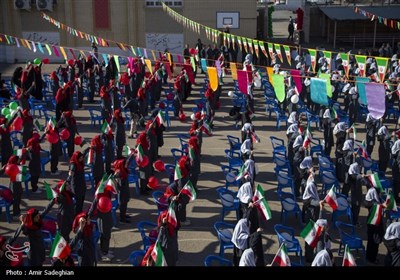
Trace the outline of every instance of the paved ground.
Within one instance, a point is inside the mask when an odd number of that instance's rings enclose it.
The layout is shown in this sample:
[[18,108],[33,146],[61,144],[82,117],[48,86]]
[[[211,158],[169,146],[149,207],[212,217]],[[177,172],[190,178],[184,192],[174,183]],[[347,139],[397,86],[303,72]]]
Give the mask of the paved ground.
[[[219,166],[227,161],[223,151],[228,147],[227,135],[240,136],[239,130],[235,129],[234,123],[228,113],[233,104],[227,93],[232,89],[232,80],[226,77],[222,92],[221,109],[216,113],[214,132],[213,137],[204,137],[201,169],[202,173],[198,183],[199,188],[198,199],[188,205],[188,215],[193,225],[183,227],[179,232],[179,266],[202,266],[204,258],[211,254],[219,254],[219,244],[213,224],[221,219],[221,205],[217,195],[216,188],[225,184],[225,178]],[[276,121],[274,115],[270,120],[265,113],[265,104],[262,91],[258,91],[256,95],[256,118],[254,122],[257,133],[261,139],[260,143],[255,145],[255,156],[259,171],[256,182],[261,184],[265,191],[272,211],[272,220],[261,224],[264,230],[263,243],[266,264],[271,262],[278,248],[277,239],[272,227],[279,222],[281,207],[276,194],[276,180],[273,169],[272,156],[272,149],[269,137],[272,135],[286,140],[284,124],[278,132],[275,127]],[[111,247],[116,257],[112,262],[111,266],[127,266],[130,252],[143,248],[140,235],[135,225],[140,221],[146,220],[156,222],[157,210],[151,196],[139,196],[135,194],[133,186],[131,186],[131,199],[128,205],[128,212],[132,217],[132,223],[127,225],[118,225],[119,229],[112,232]],[[178,133],[187,133],[189,128],[191,111],[193,100],[197,98],[204,76],[198,75],[192,96],[184,106],[187,121],[183,123],[174,119],[171,128],[164,133],[165,145],[159,150],[164,163],[173,163],[170,148],[179,148]],[[79,133],[89,140],[100,131],[98,127],[91,126],[87,109],[95,106],[91,104],[84,104],[84,109],[73,112],[77,116]],[[287,38],[287,20],[292,13],[285,11],[276,11],[273,16],[277,22],[274,26],[275,38]],[[28,199],[24,192],[22,206],[22,212],[32,207],[43,208],[46,203],[44,191],[40,194],[31,194]],[[0,235],[10,236],[18,225],[15,217],[13,223],[7,224],[4,213],[0,217]],[[67,175],[67,164],[61,157],[59,166],[62,171],[61,176],[51,176],[48,165],[45,177],[40,179],[53,183],[58,179],[65,179]],[[337,256],[337,250],[339,241],[337,231],[331,227],[330,231],[334,239],[333,247],[337,265],[341,265],[342,258]],[[362,208],[360,221],[364,225],[356,231],[366,240],[366,209]],[[16,65],[0,65],[0,70],[4,77],[10,76]],[[295,228],[296,235],[299,235],[302,228],[296,218],[290,217],[287,224]],[[364,137],[365,133],[364,127],[360,124],[357,129],[359,137]],[[386,250],[381,243],[379,259],[382,263]],[[235,220],[234,214],[230,213],[224,220],[233,224]],[[44,68],[44,73],[48,73],[58,65],[49,65]],[[0,178],[0,184],[8,186],[8,180],[4,176]],[[226,250],[225,258],[232,259],[232,250]],[[160,180],[167,181],[166,174],[157,174]],[[329,220],[331,216],[331,210],[326,210],[324,216]],[[323,138],[321,132],[315,131],[315,137]],[[132,148],[135,142],[128,138],[128,143]],[[86,207],[93,197],[88,197]],[[48,150],[48,145],[44,142],[43,147]],[[373,158],[377,159],[377,154],[373,153]],[[109,265],[100,262],[99,265]],[[300,242],[304,247],[304,240]],[[295,257],[291,261],[298,261]],[[392,123],[389,128],[394,128]],[[55,208],[51,214],[55,214]],[[23,241],[22,237],[19,242]]]

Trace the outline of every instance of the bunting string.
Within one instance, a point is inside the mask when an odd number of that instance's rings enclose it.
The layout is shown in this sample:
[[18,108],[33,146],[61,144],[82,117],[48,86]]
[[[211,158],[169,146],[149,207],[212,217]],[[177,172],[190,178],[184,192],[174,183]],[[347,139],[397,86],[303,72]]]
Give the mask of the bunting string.
[[366,11],[357,6],[355,7],[354,8],[354,12],[362,15],[366,17],[372,21],[376,20],[381,24],[383,24],[388,27],[400,30],[400,21],[395,20],[382,17]]

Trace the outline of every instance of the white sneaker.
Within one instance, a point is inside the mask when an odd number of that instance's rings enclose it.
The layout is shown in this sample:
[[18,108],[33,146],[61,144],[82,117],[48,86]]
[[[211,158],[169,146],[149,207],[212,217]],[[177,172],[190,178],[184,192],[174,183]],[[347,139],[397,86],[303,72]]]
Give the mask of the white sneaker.
[[104,262],[111,262],[111,261],[114,257],[115,256],[109,253],[107,254],[102,256],[101,260]]

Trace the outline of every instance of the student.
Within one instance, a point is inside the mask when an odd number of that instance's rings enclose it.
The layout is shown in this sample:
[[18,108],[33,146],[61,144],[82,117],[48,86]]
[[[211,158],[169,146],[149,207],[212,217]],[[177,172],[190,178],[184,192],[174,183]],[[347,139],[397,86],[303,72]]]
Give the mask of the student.
[[366,120],[366,143],[367,147],[366,148],[368,155],[372,155],[373,150],[376,138],[375,136],[376,134],[377,129],[379,126],[380,121],[376,119],[369,113],[368,114]]
[[31,175],[31,184],[32,192],[36,193],[40,193],[40,190],[38,190],[38,181],[41,174],[41,158],[40,151],[41,153],[41,148],[38,137],[34,136],[28,140],[26,148],[27,148],[28,152],[28,156],[30,160],[29,165],[29,171]]
[[[143,165],[138,163],[139,167],[139,176],[140,194],[143,195],[148,195],[150,189],[147,187],[148,179],[151,175],[151,166],[148,162],[144,167]],[[142,157],[148,157],[149,153],[149,142],[148,140],[145,132],[141,132],[139,136],[136,141],[136,148],[138,148],[139,144],[141,148],[138,152],[142,151],[143,153]]]
[[234,229],[231,240],[234,245],[233,252],[234,252],[233,257],[233,262],[234,266],[238,266],[243,253],[248,247],[248,238],[250,234],[249,227],[249,223],[247,219],[245,218],[241,218],[237,223]]
[[381,172],[386,173],[386,170],[388,165],[390,161],[390,156],[391,136],[386,126],[381,126],[378,131],[377,134],[377,140],[379,141],[378,156],[379,160],[378,165],[379,165],[379,169]]
[[333,257],[332,251],[328,249],[323,249],[325,250],[320,251],[315,257],[311,265],[313,267],[332,267],[334,262],[333,261],[334,258]]
[[393,186],[393,194],[397,204],[398,203],[400,202],[399,194],[400,192],[400,154],[399,156],[400,150],[400,139],[397,139],[391,148],[391,152],[393,160],[392,170]]
[[178,259],[178,251],[179,253],[178,246],[178,232],[177,228],[168,221],[169,219],[168,217],[169,215],[167,210],[163,211],[158,218],[158,236],[157,241],[160,245],[163,251],[164,255],[166,261],[168,266],[175,266]]
[[128,177],[129,173],[129,169],[130,161],[134,158],[132,153],[129,158],[121,157],[114,161],[114,176],[119,179],[118,182],[119,195],[120,221],[122,223],[130,223],[129,217],[126,212],[127,212],[127,205],[129,201],[130,197]]
[[100,135],[97,135],[92,139],[90,149],[92,149],[92,153],[94,153],[93,174],[94,180],[96,186],[100,182],[104,174],[104,169],[103,152],[103,148],[104,146]]
[[[383,220],[381,219],[377,225],[373,224],[367,224],[367,236],[368,236],[366,252],[366,257],[367,261],[371,263],[378,264],[379,262],[377,258],[379,248],[379,244],[382,242],[382,238],[384,234]],[[379,193],[380,193],[379,189],[374,187],[369,183],[369,188],[367,193],[365,197],[365,205],[368,210],[368,218],[374,214],[372,210],[374,205],[383,205],[384,207],[387,205],[382,204],[382,200]],[[383,213],[382,214],[383,217]]]
[[345,178],[344,179],[343,158],[342,150],[345,140],[346,140],[346,136],[349,130],[347,128],[347,124],[344,122],[340,122],[335,125],[335,126],[333,130],[333,135],[337,136],[336,137],[335,149],[336,167],[336,175],[339,181],[343,182]]
[[59,205],[59,209],[57,215],[57,221],[59,228],[60,234],[68,243],[70,239],[69,235],[72,229],[72,225],[75,214],[74,213],[74,204],[73,199],[75,195],[72,191],[69,181],[64,181],[62,180],[58,182],[56,189],[58,195],[55,202]]
[[110,124],[111,128],[114,123],[116,123],[115,136],[115,142],[117,150],[116,153],[117,158],[123,157],[122,156],[122,152],[123,148],[126,143],[125,126],[125,120],[123,116],[122,115],[121,109],[118,109],[114,110],[113,118]]
[[356,162],[350,165],[348,173],[349,174],[348,181],[349,186],[350,184],[351,198],[351,207],[353,223],[355,225],[358,227],[362,227],[358,221],[360,209],[362,201],[362,185],[364,181],[363,177],[360,174],[361,169],[361,165],[358,163],[359,159],[358,157],[356,161]]
[[78,134],[76,122],[76,120],[71,110],[69,110],[62,113],[62,125],[60,125],[69,131],[70,135],[68,139],[64,140],[67,144],[68,157],[72,157],[73,154],[75,149],[74,138],[75,140],[75,135]]
[[2,166],[4,167],[7,163],[9,158],[11,157],[13,153],[13,149],[11,140],[10,135],[10,131],[9,127],[12,123],[11,120],[9,121],[3,116],[4,117],[0,117],[0,135],[1,141],[0,145],[1,157]]
[[69,162],[69,175],[71,187],[75,194],[75,215],[82,212],[83,207],[86,193],[85,171],[84,170],[84,159],[90,148],[88,148],[82,153],[79,151],[75,151],[72,156]]
[[55,202],[54,198],[47,206],[45,210],[41,212],[34,208],[28,210],[27,214],[20,216],[20,220],[22,224],[22,231],[24,235],[28,236],[29,241],[30,245],[30,249],[28,253],[28,260],[29,266],[42,266],[45,260],[45,249],[42,232],[43,221],[42,220],[47,214],[51,209]]
[[351,138],[345,141],[342,149],[344,174],[345,178],[342,190],[342,194],[348,196],[350,189],[349,179],[349,175],[348,171],[351,164],[354,163],[354,158],[357,154],[354,151],[354,140]]
[[[167,197],[169,204],[174,202],[175,208],[176,217],[178,221],[178,230],[182,224],[183,227],[184,226],[188,226],[192,223],[191,222],[187,217],[186,207],[190,200],[188,196],[184,194],[181,193],[182,188],[184,187],[183,182],[182,180],[175,180],[173,183],[168,186],[165,195]],[[184,170],[181,166],[181,173],[187,174],[188,171]]]
[[[78,251],[78,262],[79,266],[95,266],[96,264],[95,245],[93,241],[94,224],[91,221],[89,215],[85,212],[80,212],[75,218],[73,222],[72,229],[76,234],[74,238],[81,242],[76,242],[79,244]],[[70,247],[73,248],[73,246]]]
[[22,120],[23,120],[22,139],[24,146],[26,146],[28,140],[32,137],[33,133],[33,129],[34,125],[33,122],[33,118],[31,114],[30,115],[30,110],[26,109],[22,111],[21,116]]
[[240,186],[237,196],[238,200],[239,198],[240,206],[240,217],[245,218],[247,218],[250,223],[251,223],[251,227],[249,228],[249,232],[252,233],[256,231],[259,226],[258,219],[258,215],[257,208],[252,204],[256,201],[253,201],[254,191],[254,183],[251,182],[251,178],[249,175],[245,175],[245,178],[246,182]]
[[334,144],[333,134],[332,121],[331,117],[330,110],[328,107],[324,112],[322,121],[322,125],[324,132],[324,154],[329,157],[331,152],[332,147]]
[[383,242],[387,249],[387,253],[385,257],[385,266],[400,266],[400,222],[392,222],[387,228],[384,237]]
[[[13,200],[13,216],[19,216],[21,211],[20,210],[20,206],[22,198],[23,189],[22,186],[22,182],[18,181],[14,178],[10,178],[10,185],[9,187],[12,192]],[[20,167],[20,160],[18,156],[17,156],[12,155],[9,159],[7,164],[3,166],[2,171],[4,171],[7,167],[7,166],[12,164],[17,165]]]
[[201,157],[200,151],[199,140],[197,136],[191,136],[188,142],[188,146],[189,151],[188,152],[190,160],[190,174],[189,179],[192,183],[196,191],[198,191],[197,185],[198,179],[200,173],[201,161],[200,157]]

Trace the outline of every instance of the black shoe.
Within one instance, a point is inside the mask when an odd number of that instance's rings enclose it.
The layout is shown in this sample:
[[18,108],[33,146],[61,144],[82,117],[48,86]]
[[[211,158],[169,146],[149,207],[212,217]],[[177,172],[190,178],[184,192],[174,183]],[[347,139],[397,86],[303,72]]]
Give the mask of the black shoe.
[[120,223],[131,223],[131,222],[128,218],[124,217],[126,218],[120,218]]

